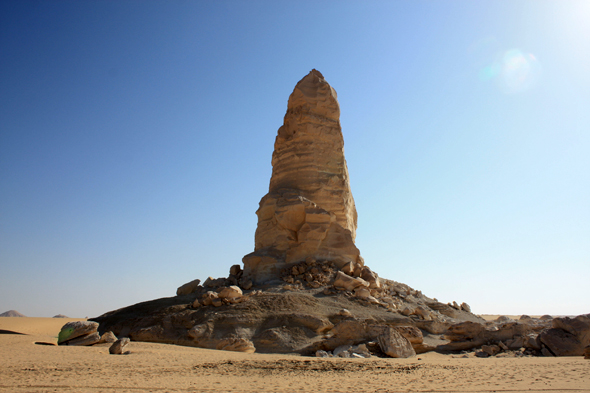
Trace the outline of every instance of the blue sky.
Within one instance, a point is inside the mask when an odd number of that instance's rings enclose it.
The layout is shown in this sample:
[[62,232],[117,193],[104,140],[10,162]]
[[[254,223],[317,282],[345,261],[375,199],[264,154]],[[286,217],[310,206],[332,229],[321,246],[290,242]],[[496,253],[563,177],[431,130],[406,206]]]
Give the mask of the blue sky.
[[257,203],[268,190],[274,139],[285,113],[288,96],[299,79],[316,67],[338,93],[351,185],[359,216],[357,244],[367,264],[383,277],[403,282],[441,301],[466,301],[476,313],[580,314],[590,312],[590,110],[590,3],[583,1],[456,1],[302,1],[298,2],[250,1],[0,1],[0,312],[15,309],[29,316],[93,316],[141,301],[174,295],[177,287],[195,278],[226,276],[230,266],[253,250]]

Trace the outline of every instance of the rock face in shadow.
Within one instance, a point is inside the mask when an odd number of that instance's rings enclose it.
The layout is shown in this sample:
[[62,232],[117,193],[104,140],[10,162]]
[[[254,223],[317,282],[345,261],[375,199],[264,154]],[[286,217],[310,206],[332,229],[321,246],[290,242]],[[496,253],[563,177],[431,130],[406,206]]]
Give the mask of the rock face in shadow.
[[334,262],[339,268],[350,262],[363,266],[363,261],[354,242],[357,224],[357,213],[350,188],[348,170],[344,155],[344,143],[339,120],[340,111],[335,90],[325,80],[320,72],[314,69],[298,83],[290,97],[283,125],[279,128],[272,158],[273,169],[268,193],[261,200],[257,211],[258,223],[255,235],[255,251],[244,257],[244,280],[250,279],[255,285],[278,279],[281,270],[299,262],[311,259]]

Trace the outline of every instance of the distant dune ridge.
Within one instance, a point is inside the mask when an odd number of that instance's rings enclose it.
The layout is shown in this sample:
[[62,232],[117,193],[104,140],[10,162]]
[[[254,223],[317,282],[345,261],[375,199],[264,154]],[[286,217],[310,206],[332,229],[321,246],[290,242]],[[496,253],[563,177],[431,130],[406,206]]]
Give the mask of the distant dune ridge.
[[57,314],[59,315],[56,315],[52,318],[69,318],[68,316],[61,314]]
[[26,317],[26,316],[19,312],[15,310],[10,310],[0,314],[0,317]]

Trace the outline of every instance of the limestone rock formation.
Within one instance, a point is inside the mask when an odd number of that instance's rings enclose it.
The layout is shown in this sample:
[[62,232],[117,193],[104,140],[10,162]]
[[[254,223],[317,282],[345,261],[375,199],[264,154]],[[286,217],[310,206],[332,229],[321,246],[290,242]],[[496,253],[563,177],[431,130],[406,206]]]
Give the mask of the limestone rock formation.
[[335,90],[327,83],[320,72],[315,69],[298,82],[289,99],[284,124],[279,128],[272,158],[273,170],[268,193],[261,200],[257,211],[258,223],[255,235],[255,251],[244,257],[244,280],[249,279],[258,284],[278,279],[281,269],[310,258],[320,261],[333,261],[339,268],[350,262],[363,265],[360,253],[354,243],[357,224],[357,215],[353,197],[350,188],[348,170],[344,155],[344,143],[339,120],[340,112]]

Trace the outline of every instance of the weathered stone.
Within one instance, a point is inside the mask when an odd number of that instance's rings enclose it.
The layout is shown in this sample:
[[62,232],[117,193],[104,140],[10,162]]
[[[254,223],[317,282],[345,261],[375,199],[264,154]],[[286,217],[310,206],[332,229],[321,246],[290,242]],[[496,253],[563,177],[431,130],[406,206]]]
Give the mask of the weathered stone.
[[228,338],[220,341],[216,348],[219,350],[232,351],[237,352],[254,353],[256,349],[254,345],[250,340],[243,338]]
[[89,334],[77,337],[73,339],[61,343],[58,345],[81,346],[90,346],[99,343],[101,337],[98,332],[94,332]]
[[421,344],[423,341],[423,335],[421,330],[416,327],[412,326],[395,326],[394,329],[396,330],[403,336],[412,344]]
[[584,347],[577,337],[573,334],[564,330],[557,328],[551,328],[540,333],[539,338],[540,342],[555,356],[582,356],[584,353]]
[[263,197],[257,211],[258,223],[255,235],[255,251],[243,257],[244,275],[257,284],[279,279],[281,269],[311,258],[316,260],[331,261],[341,268],[349,263],[363,264],[359,251],[354,244],[357,222],[357,214],[349,184],[348,172],[343,149],[343,139],[339,119],[340,111],[335,91],[317,70],[313,70],[299,82],[290,97],[283,125],[279,128],[272,159],[273,170],[268,194]]
[[109,349],[109,353],[112,354],[125,354],[127,351],[128,344],[130,343],[130,339],[125,337],[116,341]]
[[337,288],[341,288],[345,290],[352,291],[356,288],[361,287],[367,287],[370,285],[362,279],[349,276],[339,271],[336,274],[333,285]]
[[352,276],[354,271],[355,265],[351,262],[347,262],[341,269],[341,271],[350,276]]
[[352,346],[350,345],[343,345],[334,349],[333,352],[334,357],[346,357],[346,358],[350,357],[350,352],[349,352]]
[[388,327],[376,338],[382,351],[389,356],[395,358],[407,358],[417,355],[409,341],[394,328]]
[[99,344],[106,343],[113,343],[117,341],[117,337],[116,336],[112,331],[107,331],[101,336],[100,337]]
[[467,303],[463,302],[461,305],[461,310],[471,313],[471,309],[469,305]]
[[586,359],[590,359],[590,345],[589,345],[585,347],[584,352],[584,358]]
[[338,315],[346,317],[350,317],[352,315],[350,311],[347,309],[341,309],[340,311],[339,309]]
[[209,291],[204,294],[203,294],[201,302],[203,306],[208,306],[213,304],[213,300],[218,298],[218,293],[217,293],[213,291]]
[[241,266],[238,264],[234,265],[233,264],[230,268],[230,275],[233,276],[238,276],[242,271]]
[[482,351],[486,353],[490,356],[494,356],[500,352],[501,350],[500,346],[496,345],[483,345],[481,348]]
[[352,357],[370,358],[371,357],[371,353],[368,349],[366,344],[360,344],[351,347],[350,352]]
[[243,294],[242,290],[237,286],[231,286],[223,288],[218,294],[218,297],[222,299],[234,300],[240,298],[244,295]]
[[580,315],[573,318],[567,317],[560,317],[552,319],[552,324],[553,328],[561,329],[570,333],[576,337],[580,341],[582,348],[590,344],[590,314],[586,315]]
[[58,336],[58,345],[74,339],[78,337],[87,335],[92,333],[97,332],[99,325],[97,322],[87,321],[73,321],[65,324],[61,329]]
[[206,288],[217,288],[226,285],[226,279],[224,278],[219,278],[215,279],[211,277],[208,277],[202,285]]
[[327,352],[323,350],[317,350],[315,354],[316,357],[324,358],[328,358],[329,356],[328,352]]
[[187,295],[196,291],[199,287],[199,285],[201,281],[200,279],[196,279],[194,280],[189,282],[179,287],[176,292],[177,296]]
[[371,297],[371,293],[369,289],[365,287],[359,287],[354,290],[355,296],[362,299],[366,299],[370,297]]

